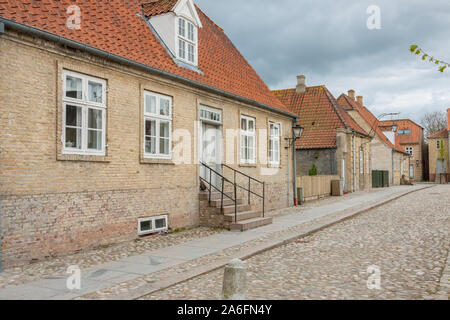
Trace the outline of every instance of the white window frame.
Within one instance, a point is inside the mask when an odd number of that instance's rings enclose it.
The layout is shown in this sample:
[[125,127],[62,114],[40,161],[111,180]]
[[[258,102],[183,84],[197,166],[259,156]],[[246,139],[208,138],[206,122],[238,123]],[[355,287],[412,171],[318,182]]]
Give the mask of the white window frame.
[[437,145],[437,150],[440,150],[441,146],[441,142],[439,138],[437,141],[436,147]]
[[[200,112],[199,116],[201,121],[203,121],[214,124],[221,125],[222,123],[222,110],[214,108],[209,107],[205,105],[201,105],[200,108]],[[204,116],[205,114],[212,115],[214,119],[209,118]]]
[[[66,70],[63,70],[62,75],[63,80],[62,101],[62,133],[61,137],[62,147],[62,154],[81,155],[105,156],[107,147],[106,142],[106,117],[107,107],[106,102],[107,84],[106,80]],[[81,108],[81,149],[66,147],[66,111],[67,105]],[[67,76],[69,76],[81,79],[82,83],[82,95],[81,99],[66,97],[66,92]],[[89,109],[98,110],[102,111],[102,129],[88,129],[88,113]],[[88,147],[88,134],[89,130],[102,131],[102,149],[98,150],[90,149]],[[102,101],[98,103],[90,101],[88,95],[89,83],[91,81],[102,85]]]
[[367,172],[365,173],[370,174],[370,158],[369,151],[367,151],[366,154],[366,158]]
[[[186,63],[196,66],[198,65],[198,29],[196,25],[189,20],[184,17],[178,17],[174,20],[176,25],[175,28],[176,39],[175,43],[176,47],[175,49],[177,58],[178,59]],[[184,36],[180,34],[179,29],[180,21],[184,21],[185,25],[184,30]],[[193,61],[189,61],[189,45],[193,46]],[[184,42],[184,58],[180,54],[180,41]],[[189,39],[189,29],[191,25],[193,29],[193,39]]]
[[[252,117],[241,115],[239,124],[240,128],[240,146],[239,144],[240,152],[240,163],[243,164],[256,164],[256,119]],[[253,150],[254,150],[252,159],[245,159],[244,157],[244,153],[242,149],[242,142],[244,138],[245,137],[253,137]],[[253,131],[249,131],[248,128],[248,123],[253,120]],[[246,130],[242,130],[242,120],[246,120]]]
[[[143,106],[144,110],[143,133],[143,150],[144,158],[153,159],[161,159],[172,160],[172,126],[173,102],[172,97],[148,91],[144,91],[144,101]],[[147,112],[146,107],[146,97],[155,97],[156,101],[156,112],[160,111],[160,102],[161,98],[165,99],[169,101],[169,116],[160,115],[159,113],[153,113]],[[146,152],[146,123],[148,120],[155,121],[155,135],[156,143],[155,147],[156,153],[152,154]],[[160,154],[160,141],[161,137],[160,132],[160,122],[169,122],[169,154]]]
[[[141,236],[159,232],[168,230],[168,215],[161,215],[163,216],[158,216],[143,218],[138,219],[137,231],[139,236]],[[141,230],[141,223],[143,222],[147,222],[151,220],[152,226],[151,230],[144,230],[146,231]],[[156,220],[160,220],[158,219],[164,219],[165,221],[165,227],[161,228],[156,228]]]
[[406,147],[406,151],[412,156],[414,156],[414,151],[413,147]]
[[360,156],[359,154],[360,158],[359,160],[360,164],[360,174],[364,174],[364,151],[362,150],[360,150]]
[[[281,138],[280,138],[282,134],[281,131],[281,124],[276,122],[269,122],[269,143],[268,147],[269,151],[268,158],[269,156],[268,163],[271,165],[278,165],[280,164],[281,152]],[[278,156],[275,160],[272,152],[276,151],[275,149],[271,149],[270,147],[270,143],[272,140],[272,146],[274,146],[276,141],[277,143],[278,141],[278,153],[277,151]],[[278,136],[276,136],[272,135],[272,132],[271,127],[273,126],[278,128]]]

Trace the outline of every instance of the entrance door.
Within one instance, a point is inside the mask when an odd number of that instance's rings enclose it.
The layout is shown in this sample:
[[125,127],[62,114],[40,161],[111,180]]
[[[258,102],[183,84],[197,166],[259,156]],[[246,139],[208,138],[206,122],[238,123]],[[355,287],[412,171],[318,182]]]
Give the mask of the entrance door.
[[209,182],[211,178],[211,184],[215,187],[220,190],[221,188],[221,178],[217,173],[222,174],[221,160],[222,162],[221,145],[221,133],[220,126],[202,122],[202,145],[201,143],[202,149],[201,157],[201,161],[218,173],[212,172],[210,176],[210,170],[209,170],[203,166],[201,170],[201,177]]
[[410,173],[409,174],[411,179],[415,178],[414,177],[414,165],[410,165]]

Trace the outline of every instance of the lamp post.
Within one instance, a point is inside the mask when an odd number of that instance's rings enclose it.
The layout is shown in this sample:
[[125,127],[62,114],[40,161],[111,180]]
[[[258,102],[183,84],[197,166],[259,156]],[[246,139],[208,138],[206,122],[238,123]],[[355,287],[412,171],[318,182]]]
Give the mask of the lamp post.
[[293,138],[285,138],[288,142],[288,147],[285,148],[288,149],[293,145],[294,148],[293,153],[293,175],[294,197],[294,206],[298,205],[297,191],[296,170],[296,140],[300,138],[304,130],[304,128],[299,125],[295,121],[292,128],[292,132]]
[[398,125],[394,123],[392,126],[392,130],[395,134],[396,133],[398,129]]

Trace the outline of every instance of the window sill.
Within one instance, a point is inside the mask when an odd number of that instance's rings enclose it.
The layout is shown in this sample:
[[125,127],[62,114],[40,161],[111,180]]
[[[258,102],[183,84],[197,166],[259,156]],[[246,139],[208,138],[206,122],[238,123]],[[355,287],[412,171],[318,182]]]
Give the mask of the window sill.
[[165,159],[147,158],[141,158],[140,161],[141,164],[146,164],[163,165],[175,165],[174,161],[169,159]]
[[106,156],[100,155],[91,155],[71,154],[60,154],[56,157],[58,161],[73,161],[94,162],[99,162],[108,163],[110,162],[110,158]]
[[241,163],[240,162],[239,167],[257,168],[256,167],[258,166],[255,164],[245,163]]
[[268,164],[267,167],[270,168],[276,168],[281,169],[282,167],[282,165],[280,164]]

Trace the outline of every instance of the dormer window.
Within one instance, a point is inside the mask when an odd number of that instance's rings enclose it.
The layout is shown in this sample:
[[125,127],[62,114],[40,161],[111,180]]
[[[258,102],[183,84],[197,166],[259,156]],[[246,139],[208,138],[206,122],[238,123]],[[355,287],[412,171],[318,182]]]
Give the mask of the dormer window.
[[[199,61],[198,57],[199,45],[199,29],[203,27],[201,20],[198,15],[197,10],[192,0],[165,1],[161,0],[156,0],[151,2],[147,2],[144,6],[144,14],[149,11],[150,15],[145,16],[149,18],[150,27],[176,64],[180,67],[186,68],[198,72],[202,72],[198,69]],[[158,13],[151,14],[153,11]]]
[[192,23],[183,18],[179,17],[178,20],[178,58],[188,63],[196,65],[197,63],[197,48],[196,33],[197,29]]

